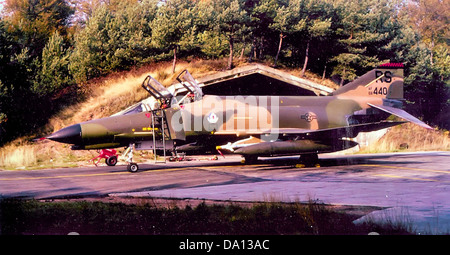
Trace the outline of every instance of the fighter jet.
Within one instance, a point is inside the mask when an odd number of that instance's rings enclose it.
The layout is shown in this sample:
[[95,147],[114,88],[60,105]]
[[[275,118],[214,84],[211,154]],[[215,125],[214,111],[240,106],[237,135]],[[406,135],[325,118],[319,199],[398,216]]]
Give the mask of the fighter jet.
[[[378,66],[364,75],[334,91],[327,96],[272,96],[228,96],[204,95],[200,86],[186,69],[176,78],[182,86],[170,91],[149,75],[141,85],[150,95],[149,100],[113,116],[80,123],[62,129],[46,137],[51,140],[72,145],[73,150],[108,149],[127,146],[125,153],[128,158],[128,171],[135,172],[140,168],[133,160],[133,150],[152,150],[165,158],[168,152],[194,152],[215,151],[232,153],[242,155],[247,163],[255,162],[258,157],[294,155],[300,155],[300,160],[308,164],[317,162],[319,153],[328,153],[347,149],[359,145],[353,139],[361,132],[368,132],[395,126],[409,121],[428,129],[433,128],[401,109],[403,101],[403,64],[389,63]],[[117,158],[112,154],[105,152],[107,165],[115,165]],[[392,114],[405,121],[391,121],[385,120]]]

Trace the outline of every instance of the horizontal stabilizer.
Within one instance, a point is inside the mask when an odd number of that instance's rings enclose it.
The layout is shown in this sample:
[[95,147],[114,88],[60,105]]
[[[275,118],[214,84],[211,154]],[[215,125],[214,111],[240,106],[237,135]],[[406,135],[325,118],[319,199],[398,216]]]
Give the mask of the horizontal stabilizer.
[[378,109],[406,120],[425,128],[428,129],[432,130],[433,128],[423,122],[405,111],[401,109],[385,106],[375,105],[368,103],[371,107]]

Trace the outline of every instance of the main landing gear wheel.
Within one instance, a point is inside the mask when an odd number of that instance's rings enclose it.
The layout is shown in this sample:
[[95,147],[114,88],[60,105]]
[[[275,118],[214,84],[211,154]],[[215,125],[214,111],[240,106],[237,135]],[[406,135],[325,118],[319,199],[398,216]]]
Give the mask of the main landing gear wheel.
[[129,165],[128,163],[127,169],[129,172],[134,173],[138,171],[139,169],[138,165],[135,163],[130,163]]
[[307,167],[313,167],[318,165],[319,163],[319,159],[318,154],[314,153],[312,154],[302,154],[300,157],[300,162],[306,166]]
[[114,166],[116,165],[118,161],[117,156],[111,156],[107,158],[106,159],[105,161],[108,166]]
[[244,163],[247,164],[253,164],[257,163],[258,157],[259,156],[255,156],[251,155],[253,156],[244,156]]

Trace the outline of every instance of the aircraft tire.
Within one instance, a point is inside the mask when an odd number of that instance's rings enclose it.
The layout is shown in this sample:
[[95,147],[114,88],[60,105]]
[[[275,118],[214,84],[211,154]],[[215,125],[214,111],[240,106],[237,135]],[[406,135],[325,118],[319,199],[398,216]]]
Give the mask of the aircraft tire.
[[109,166],[114,166],[116,165],[118,161],[117,156],[112,156],[108,157],[105,161],[105,163]]
[[314,166],[319,163],[319,161],[318,154],[314,153],[312,154],[303,154],[300,156],[300,160],[306,167],[310,167]]
[[259,157],[255,156],[251,155],[253,156],[244,156],[245,165],[246,164],[255,164],[257,162],[258,158]]
[[135,163],[130,163],[129,165],[128,163],[127,170],[132,173],[136,173],[139,169],[138,165]]

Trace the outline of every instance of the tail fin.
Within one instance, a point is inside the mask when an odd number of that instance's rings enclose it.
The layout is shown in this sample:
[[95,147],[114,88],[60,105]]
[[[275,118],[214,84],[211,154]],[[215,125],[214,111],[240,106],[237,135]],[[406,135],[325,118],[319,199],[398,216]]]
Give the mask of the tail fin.
[[329,95],[337,95],[360,96],[367,96],[391,99],[403,99],[403,63],[386,63],[372,70],[355,80],[347,84],[333,92]]

